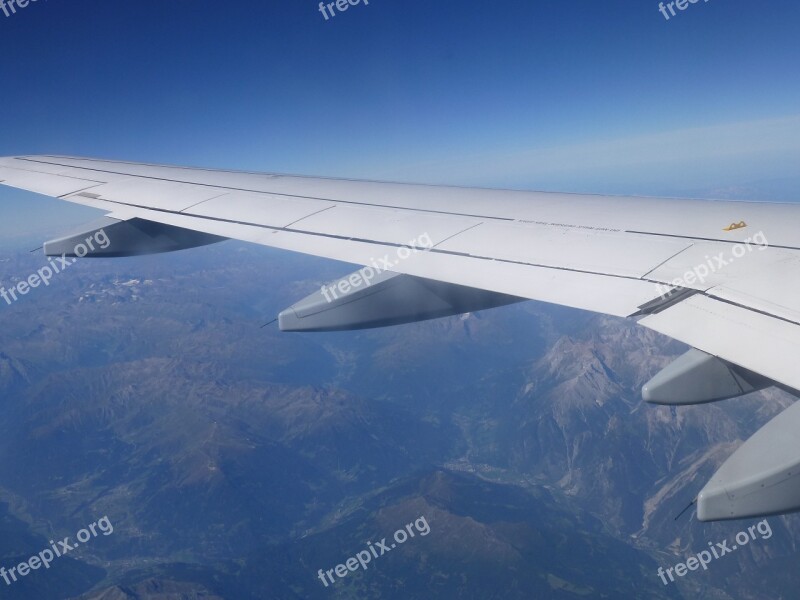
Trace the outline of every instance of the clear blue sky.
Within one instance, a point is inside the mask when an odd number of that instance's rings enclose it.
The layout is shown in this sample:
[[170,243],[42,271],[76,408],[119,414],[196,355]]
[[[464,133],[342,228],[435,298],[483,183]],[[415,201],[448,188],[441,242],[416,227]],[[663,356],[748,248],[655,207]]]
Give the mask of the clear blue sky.
[[[0,155],[55,153],[227,168],[576,191],[663,193],[742,186],[755,181],[800,180],[800,4],[795,0],[701,0],[666,21],[653,0],[510,0],[500,3],[417,0],[369,0],[325,21],[313,0],[211,2],[206,0],[37,0],[8,18],[0,12]],[[0,190],[0,215],[23,221],[30,197]]]

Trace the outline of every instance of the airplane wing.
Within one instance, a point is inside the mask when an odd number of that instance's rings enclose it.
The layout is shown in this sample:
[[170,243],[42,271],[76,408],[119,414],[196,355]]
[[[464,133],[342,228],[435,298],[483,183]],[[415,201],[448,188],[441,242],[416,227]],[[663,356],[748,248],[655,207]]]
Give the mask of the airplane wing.
[[[667,404],[692,404],[730,398],[774,384],[793,392],[800,389],[800,370],[796,365],[800,343],[800,205],[765,203],[565,194],[432,186],[200,169],[56,156],[0,157],[0,184],[105,210],[106,218],[44,245],[47,255],[110,257],[181,249],[232,238],[357,264],[361,269],[299,302],[279,315],[282,330],[323,331],[388,325],[471,311],[531,299],[624,317],[690,345],[693,349],[658,374],[642,391],[648,401]],[[792,406],[766,426],[727,461],[699,496],[698,516],[706,521],[800,510],[800,415]]]

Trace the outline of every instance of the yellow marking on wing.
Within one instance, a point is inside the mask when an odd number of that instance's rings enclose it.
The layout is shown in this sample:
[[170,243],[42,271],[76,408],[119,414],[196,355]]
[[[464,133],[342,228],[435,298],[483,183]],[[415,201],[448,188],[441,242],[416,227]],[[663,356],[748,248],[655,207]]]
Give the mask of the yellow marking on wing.
[[747,224],[743,221],[741,221],[737,223],[733,223],[727,227],[722,230],[724,231],[732,231],[743,228],[747,227]]

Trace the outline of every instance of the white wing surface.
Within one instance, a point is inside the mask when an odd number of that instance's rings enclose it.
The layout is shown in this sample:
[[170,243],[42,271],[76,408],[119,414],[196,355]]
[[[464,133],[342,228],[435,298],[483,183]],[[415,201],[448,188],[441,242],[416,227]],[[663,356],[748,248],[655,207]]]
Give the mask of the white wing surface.
[[[153,241],[151,251],[162,251],[231,238],[353,263],[376,271],[386,269],[416,283],[400,286],[398,277],[383,275],[382,286],[396,291],[362,293],[348,310],[371,315],[360,322],[351,314],[340,322],[363,326],[404,322],[397,289],[403,289],[403,305],[427,294],[425,318],[472,307],[495,306],[518,299],[532,299],[639,320],[640,324],[682,341],[699,350],[659,375],[644,391],[650,401],[686,404],[730,397],[774,383],[790,390],[800,390],[800,273],[800,205],[767,203],[582,195],[430,186],[199,169],[55,156],[19,156],[0,159],[0,183],[104,210],[110,224],[125,224],[108,252],[88,255],[127,255]],[[709,495],[701,498],[704,518],[734,518],[757,511],[786,511],[788,506],[754,502],[712,505]],[[286,323],[327,311],[319,298],[296,306]],[[799,441],[775,461],[786,466],[800,454]],[[57,253],[72,236],[50,243]],[[338,290],[359,287],[353,277]],[[733,490],[737,482],[724,480],[721,489]],[[795,501],[788,509],[800,508],[800,490]]]

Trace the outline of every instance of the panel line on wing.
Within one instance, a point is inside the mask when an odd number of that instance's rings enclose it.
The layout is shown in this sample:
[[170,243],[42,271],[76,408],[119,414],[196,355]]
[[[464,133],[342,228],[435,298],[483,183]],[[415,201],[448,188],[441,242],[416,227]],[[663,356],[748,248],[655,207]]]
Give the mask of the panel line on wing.
[[181,210],[180,213],[185,213],[185,211],[198,206],[204,203],[229,195],[230,193],[226,192],[216,196],[206,199],[200,201]]
[[[625,233],[644,235],[649,236],[673,238],[716,243],[720,243],[732,245],[742,244],[741,240],[730,239],[712,238],[697,236],[693,236],[677,234],[670,234],[631,230],[625,230]],[[800,250],[800,246],[793,246],[774,244],[769,244],[768,247],[773,248],[791,250]]]
[[[44,171],[40,171],[32,169],[28,169],[17,167],[6,166],[4,167],[0,167],[12,171],[17,171],[21,173],[55,177],[80,181],[92,181],[101,185],[108,182],[87,178],[89,177],[78,177],[70,175],[55,173],[51,173]],[[65,165],[57,165],[60,166],[68,167]]]
[[704,293],[703,295],[711,299],[739,308],[745,309],[752,312],[769,317],[795,325],[800,325],[800,322],[763,310],[759,309],[717,296],[712,293]]
[[[139,163],[135,162],[111,159],[105,159],[101,161],[86,158],[54,155],[38,155],[36,156],[63,160],[63,159],[88,162],[100,162],[113,163],[134,166],[164,167],[185,170],[213,173],[240,174],[255,175],[266,177],[281,177],[281,174],[274,174],[251,171],[217,169],[198,167],[171,165],[163,165],[152,163]],[[59,164],[45,161],[36,161],[28,155],[23,157],[14,157],[18,160],[22,160],[32,162],[38,162],[42,164],[51,164],[55,166],[64,166]],[[72,167],[75,168],[85,168],[83,167]]]
[[284,228],[288,228],[304,220],[337,207],[333,204],[332,206],[328,206],[314,212],[308,215],[303,216],[288,224]]
[[484,224],[483,222],[479,222],[469,226],[462,230],[452,234],[439,242],[433,247],[439,246],[447,242],[455,237],[480,226]]
[[[361,206],[424,213],[477,218],[484,219],[490,219],[495,221],[514,222],[514,218],[445,211],[393,205],[380,204],[297,194],[293,194],[227,186],[223,184],[212,184],[143,175],[133,175],[121,172],[83,167],[71,167],[115,175],[131,177],[138,179],[205,187],[228,190],[232,192],[240,192],[278,196],[292,198],[331,202]],[[57,164],[56,166],[70,167],[72,165]],[[150,208],[142,205],[141,208]],[[54,163],[46,163],[42,164],[56,164]]]
[[693,243],[687,247],[681,249],[673,255],[667,258],[644,274],[642,277],[644,279],[648,277],[652,273],[657,270],[661,267],[681,254],[687,251],[693,247]]

